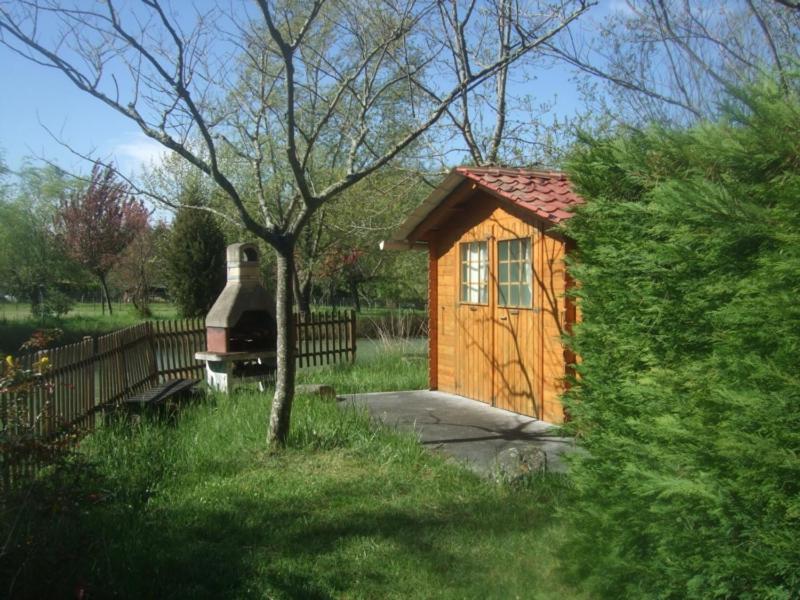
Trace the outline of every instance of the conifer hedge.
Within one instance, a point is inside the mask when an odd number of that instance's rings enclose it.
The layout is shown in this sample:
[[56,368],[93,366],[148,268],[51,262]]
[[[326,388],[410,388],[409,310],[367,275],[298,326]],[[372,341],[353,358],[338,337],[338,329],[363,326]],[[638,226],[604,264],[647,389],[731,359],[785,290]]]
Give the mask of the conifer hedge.
[[569,546],[578,558],[576,571],[604,596],[632,598],[800,598],[800,102],[775,85],[764,83],[744,93],[722,121],[679,132],[655,128],[607,139],[582,139],[568,165],[570,176],[588,202],[569,223],[568,231],[578,248],[572,270],[577,280],[582,321],[572,342],[581,357],[578,382],[566,400],[586,452],[573,467],[577,498],[566,509],[577,533]]

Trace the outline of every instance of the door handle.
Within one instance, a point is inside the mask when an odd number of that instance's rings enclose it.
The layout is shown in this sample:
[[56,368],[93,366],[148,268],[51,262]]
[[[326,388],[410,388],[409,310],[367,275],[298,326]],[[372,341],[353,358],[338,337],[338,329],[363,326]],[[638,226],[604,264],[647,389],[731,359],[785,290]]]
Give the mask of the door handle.
[[504,316],[501,316],[499,319],[499,320],[504,321],[508,320],[508,317]]

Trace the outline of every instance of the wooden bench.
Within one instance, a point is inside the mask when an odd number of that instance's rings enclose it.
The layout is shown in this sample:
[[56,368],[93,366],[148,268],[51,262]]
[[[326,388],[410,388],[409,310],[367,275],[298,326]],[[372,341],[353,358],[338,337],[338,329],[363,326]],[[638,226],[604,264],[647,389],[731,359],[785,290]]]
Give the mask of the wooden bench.
[[164,406],[167,400],[179,398],[184,395],[191,392],[193,387],[200,382],[200,379],[170,379],[129,398],[123,400],[122,405],[126,407],[130,412],[140,412],[147,408]]

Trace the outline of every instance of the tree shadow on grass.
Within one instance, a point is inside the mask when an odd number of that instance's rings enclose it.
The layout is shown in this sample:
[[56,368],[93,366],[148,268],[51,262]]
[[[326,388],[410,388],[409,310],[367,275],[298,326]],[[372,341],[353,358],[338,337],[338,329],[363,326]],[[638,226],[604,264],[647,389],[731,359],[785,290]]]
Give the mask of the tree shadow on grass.
[[[367,505],[371,495],[360,486],[331,486],[295,507],[281,501],[237,499],[223,507],[199,509],[196,505],[158,511],[158,517],[148,524],[149,533],[119,541],[125,560],[124,577],[131,583],[145,584],[132,595],[171,597],[183,596],[188,589],[196,596],[267,594],[287,598],[327,598],[344,594],[365,595],[376,594],[385,587],[403,595],[413,592],[391,579],[405,577],[411,569],[419,581],[432,583],[437,591],[456,583],[447,572],[457,566],[459,587],[466,592],[481,576],[483,563],[467,553],[456,553],[443,541],[454,528],[471,529],[471,535],[490,534],[496,536],[519,526],[513,522],[487,518],[486,505],[464,502],[448,514],[426,514],[424,507],[406,508]],[[330,495],[344,495],[356,505],[351,509],[325,509]],[[434,590],[418,590],[418,596],[432,595]],[[151,578],[155,566],[161,576]]]
[[[493,504],[490,495],[470,499],[468,495],[454,494],[451,502],[440,497],[427,506],[398,492],[385,489],[382,481],[332,480],[293,491],[260,490],[238,483],[236,478],[219,480],[223,489],[203,486],[175,502],[157,496],[136,506],[113,498],[97,499],[92,491],[109,487],[96,473],[84,474],[64,501],[72,504],[54,520],[41,503],[30,512],[24,535],[39,535],[37,552],[26,552],[24,547],[9,555],[0,575],[15,575],[12,597],[73,597],[82,589],[88,597],[157,598],[267,597],[320,599],[342,596],[472,596],[490,583],[485,580],[485,560],[470,547],[470,541],[516,533],[521,523]],[[528,528],[547,527],[545,511],[522,510]]]

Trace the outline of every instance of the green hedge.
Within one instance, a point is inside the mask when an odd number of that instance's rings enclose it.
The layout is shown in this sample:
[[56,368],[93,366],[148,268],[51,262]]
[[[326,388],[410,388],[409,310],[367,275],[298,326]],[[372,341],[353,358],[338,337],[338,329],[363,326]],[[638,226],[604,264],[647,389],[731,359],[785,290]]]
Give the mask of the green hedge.
[[574,426],[588,452],[573,467],[577,498],[568,510],[577,533],[570,546],[577,556],[576,571],[600,596],[659,598],[787,598],[800,596],[800,151],[800,103],[795,95],[788,100],[777,85],[765,83],[745,93],[723,121],[683,131],[652,129],[607,139],[584,139],[568,164],[571,177],[588,202],[567,226],[579,249],[572,269],[580,284],[579,296],[583,320],[572,343],[582,358],[578,382],[567,399]]

